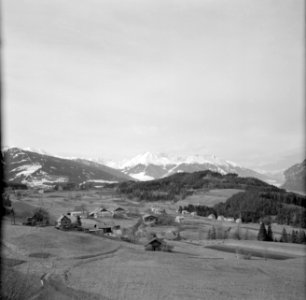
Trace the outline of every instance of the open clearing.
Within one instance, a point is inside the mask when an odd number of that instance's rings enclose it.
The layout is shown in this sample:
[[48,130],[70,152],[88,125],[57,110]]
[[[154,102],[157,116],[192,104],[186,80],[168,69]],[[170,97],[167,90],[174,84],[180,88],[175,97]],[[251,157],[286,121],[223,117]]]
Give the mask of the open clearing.
[[229,198],[235,194],[241,192],[243,192],[243,190],[235,189],[213,189],[208,191],[206,190],[200,190],[196,191],[193,195],[187,197],[183,200],[180,200],[177,205],[186,206],[189,204],[196,205],[205,205],[209,207],[213,207],[216,203],[224,202]]
[[[131,300],[146,299],[150,300],[169,299],[278,299],[305,299],[305,245],[259,242],[255,240],[258,230],[258,224],[243,224],[239,226],[242,236],[247,234],[252,240],[206,240],[206,232],[213,224],[218,228],[231,228],[230,232],[237,230],[238,225],[234,223],[218,222],[207,218],[186,216],[183,223],[147,228],[147,232],[155,232],[161,235],[170,230],[179,230],[183,239],[178,241],[167,240],[174,248],[173,253],[145,251],[143,244],[147,240],[143,236],[140,240],[142,244],[134,244],[81,232],[61,231],[51,227],[32,227],[20,225],[24,215],[29,213],[30,208],[42,206],[55,217],[85,203],[88,211],[101,205],[108,206],[118,204],[133,213],[128,219],[113,219],[115,223],[128,227],[136,223],[141,213],[145,213],[153,206],[164,207],[173,217],[179,204],[170,202],[139,203],[119,197],[110,191],[103,193],[95,191],[84,192],[60,192],[44,194],[44,196],[27,194],[22,200],[12,200],[23,214],[16,217],[17,225],[12,225],[9,218],[4,218],[3,225],[2,254],[4,265],[4,284],[22,290],[21,282],[26,283],[26,299],[86,299]],[[215,193],[216,199],[220,199],[220,191],[211,191],[210,198]],[[275,225],[271,227],[279,234],[283,226]],[[223,195],[227,195],[228,191],[224,191]],[[244,256],[250,253],[248,259]],[[289,259],[277,260],[285,257]]]

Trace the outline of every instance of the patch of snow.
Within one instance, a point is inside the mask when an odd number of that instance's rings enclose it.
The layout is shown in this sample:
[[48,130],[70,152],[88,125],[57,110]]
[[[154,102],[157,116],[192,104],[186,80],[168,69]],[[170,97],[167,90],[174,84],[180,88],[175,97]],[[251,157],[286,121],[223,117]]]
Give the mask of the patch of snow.
[[20,166],[10,171],[13,172],[18,172],[15,176],[15,178],[21,176],[28,176],[32,174],[38,170],[42,167],[40,164],[33,164],[29,165],[26,165]]
[[131,177],[141,181],[145,181],[154,180],[154,177],[149,176],[144,173],[146,172],[139,172],[141,173],[129,174]]
[[114,181],[99,179],[90,179],[82,183],[90,182],[99,183],[110,183],[110,184],[114,183],[118,183],[118,181]]
[[16,161],[11,162],[11,164],[19,164],[23,162],[27,162],[30,161],[26,159],[22,159],[24,160]]

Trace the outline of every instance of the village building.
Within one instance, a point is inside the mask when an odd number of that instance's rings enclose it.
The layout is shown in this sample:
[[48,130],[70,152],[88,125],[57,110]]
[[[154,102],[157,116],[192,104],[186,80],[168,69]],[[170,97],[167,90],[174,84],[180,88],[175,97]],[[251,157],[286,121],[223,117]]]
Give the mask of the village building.
[[157,222],[158,218],[156,216],[148,214],[146,214],[142,217],[143,219],[143,221],[145,225],[153,225]]
[[121,217],[125,216],[126,212],[127,213],[126,209],[125,209],[121,207],[116,207],[112,209],[111,212],[113,213],[113,217]]
[[112,217],[114,213],[111,211],[107,209],[102,207],[103,208],[97,208],[88,214],[89,217],[97,218],[102,217]]

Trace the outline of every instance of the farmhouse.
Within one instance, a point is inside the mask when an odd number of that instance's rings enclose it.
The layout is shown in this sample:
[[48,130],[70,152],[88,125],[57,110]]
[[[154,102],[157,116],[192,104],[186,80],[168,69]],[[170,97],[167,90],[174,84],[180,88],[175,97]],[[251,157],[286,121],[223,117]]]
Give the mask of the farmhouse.
[[62,215],[58,218],[56,226],[57,229],[65,230],[69,230],[68,229],[81,227],[81,221],[80,216]]
[[158,219],[156,216],[148,214],[145,214],[143,217],[143,222],[147,225],[152,225],[156,223]]

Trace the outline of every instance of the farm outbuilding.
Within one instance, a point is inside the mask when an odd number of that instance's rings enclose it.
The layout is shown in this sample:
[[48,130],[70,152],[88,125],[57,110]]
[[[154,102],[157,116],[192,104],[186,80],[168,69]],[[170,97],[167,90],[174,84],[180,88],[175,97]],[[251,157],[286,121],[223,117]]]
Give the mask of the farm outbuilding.
[[162,246],[165,244],[164,241],[156,237],[153,237],[152,239],[148,241],[148,242],[145,246],[145,250],[157,251],[161,251],[162,250]]

